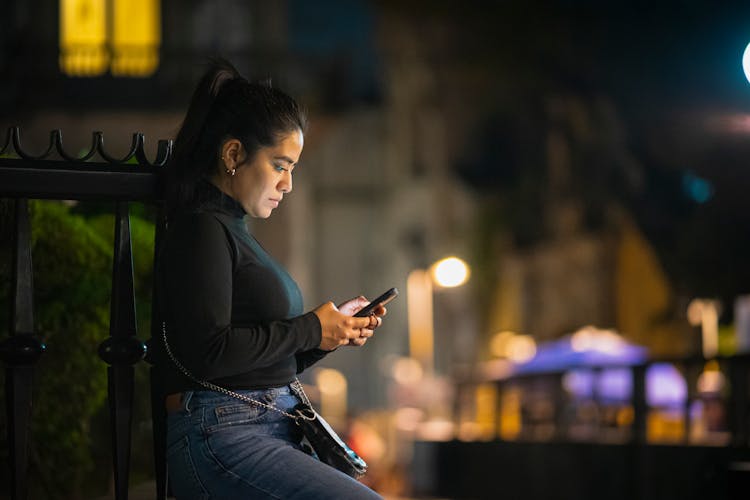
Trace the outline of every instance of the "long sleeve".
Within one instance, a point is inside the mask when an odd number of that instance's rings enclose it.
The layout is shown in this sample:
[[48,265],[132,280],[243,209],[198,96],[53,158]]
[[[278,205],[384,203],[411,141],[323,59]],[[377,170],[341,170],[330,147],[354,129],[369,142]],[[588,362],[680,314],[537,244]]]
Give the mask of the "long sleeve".
[[[262,272],[265,268],[251,262],[240,270],[238,242],[221,222],[211,213],[196,213],[182,218],[172,227],[161,260],[163,272],[165,316],[168,327],[168,339],[177,357],[197,377],[210,380],[224,379],[265,369],[278,372],[295,360],[297,355],[317,347],[321,340],[321,327],[316,315],[312,312],[287,318],[283,315],[288,307],[271,278]],[[271,384],[277,379],[278,373],[268,373],[266,377]]]
[[296,354],[297,366],[297,374],[302,373],[303,371],[319,361],[329,354],[332,351],[327,351],[320,349],[316,348],[311,350],[310,350],[299,353]]

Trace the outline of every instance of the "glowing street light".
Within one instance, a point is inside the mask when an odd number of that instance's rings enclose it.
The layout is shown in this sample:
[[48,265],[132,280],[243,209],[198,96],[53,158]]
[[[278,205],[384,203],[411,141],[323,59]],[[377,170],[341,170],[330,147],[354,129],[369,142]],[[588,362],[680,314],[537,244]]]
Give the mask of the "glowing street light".
[[456,257],[448,257],[437,262],[431,267],[433,280],[439,285],[443,287],[456,287],[465,283],[468,279],[470,274],[468,265],[462,260]]
[[750,83],[750,42],[745,49],[742,60],[742,64],[744,72],[746,78]]
[[434,369],[434,334],[433,311],[433,283],[443,287],[456,287],[465,283],[470,275],[469,267],[464,261],[456,257],[448,257],[437,262],[431,266],[429,270],[417,269],[410,272],[407,281],[407,308],[409,332],[409,341],[410,355],[421,363],[426,373],[431,374]]

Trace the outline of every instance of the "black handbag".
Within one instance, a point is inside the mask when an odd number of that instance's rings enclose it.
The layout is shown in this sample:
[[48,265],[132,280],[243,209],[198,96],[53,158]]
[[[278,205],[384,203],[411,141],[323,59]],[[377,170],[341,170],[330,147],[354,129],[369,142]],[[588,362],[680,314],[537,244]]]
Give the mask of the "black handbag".
[[290,413],[263,402],[248,397],[204,380],[198,379],[181,364],[172,353],[166,338],[166,326],[163,321],[162,326],[163,340],[167,354],[181,372],[191,380],[206,388],[238,399],[253,405],[276,411],[294,420],[311,446],[320,461],[327,464],[356,479],[364,475],[367,470],[367,463],[353,451],[336,433],[330,426],[313,408],[297,377],[290,385],[293,391],[301,401]]
[[335,468],[356,479],[364,475],[367,471],[367,463],[341,439],[325,420],[309,404],[301,403],[293,409],[298,416],[296,422],[300,427],[305,437],[321,461]]

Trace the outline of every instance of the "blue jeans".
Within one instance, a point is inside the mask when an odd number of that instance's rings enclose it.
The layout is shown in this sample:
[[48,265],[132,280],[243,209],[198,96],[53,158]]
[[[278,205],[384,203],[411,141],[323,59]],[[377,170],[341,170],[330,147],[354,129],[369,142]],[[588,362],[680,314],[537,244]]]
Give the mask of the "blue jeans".
[[[182,409],[167,416],[167,455],[169,479],[172,491],[178,500],[211,499],[227,500],[236,499],[381,499],[378,494],[345,474],[323,463],[304,451],[301,445],[302,434],[292,419],[272,410],[259,407],[213,391],[188,391],[183,394]],[[237,392],[287,411],[300,403],[289,386],[265,390],[245,390]]]

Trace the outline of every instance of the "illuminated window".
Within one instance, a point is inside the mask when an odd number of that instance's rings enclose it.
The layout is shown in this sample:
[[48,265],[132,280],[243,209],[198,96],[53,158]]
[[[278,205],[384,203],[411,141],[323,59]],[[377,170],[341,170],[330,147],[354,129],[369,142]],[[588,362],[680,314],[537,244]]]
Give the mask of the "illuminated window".
[[106,46],[106,5],[105,0],[60,0],[60,65],[63,72],[72,76],[97,76],[105,72],[109,64],[109,56]]
[[159,0],[114,0],[114,17],[112,43],[113,47],[112,74],[116,76],[149,76],[156,70],[159,60],[158,50],[160,42],[160,17]]
[[109,70],[114,76],[143,77],[151,76],[158,67],[161,36],[160,27],[160,0],[60,0],[60,69],[69,76],[90,77],[102,75]]

